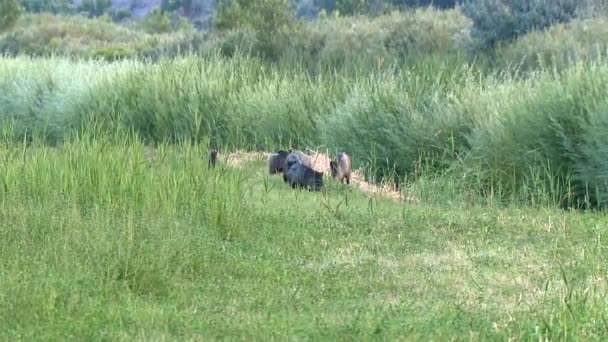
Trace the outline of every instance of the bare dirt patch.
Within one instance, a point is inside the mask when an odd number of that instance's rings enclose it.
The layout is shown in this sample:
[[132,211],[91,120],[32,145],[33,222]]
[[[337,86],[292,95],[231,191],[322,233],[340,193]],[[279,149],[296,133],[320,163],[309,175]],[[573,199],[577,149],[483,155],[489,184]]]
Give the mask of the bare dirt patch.
[[[389,184],[384,184],[378,185],[366,181],[361,170],[353,170],[351,179],[351,183],[356,185],[364,192],[370,195],[376,195],[390,198],[395,201],[419,202],[417,198],[408,194],[397,190]],[[253,162],[261,160],[267,160],[272,153],[268,152],[255,152],[237,151],[226,155],[220,155],[220,160],[225,161],[229,166],[236,167],[242,167]],[[327,155],[322,153],[308,153],[312,158],[313,164],[313,168],[329,177],[331,176],[330,169],[330,162],[331,158]]]

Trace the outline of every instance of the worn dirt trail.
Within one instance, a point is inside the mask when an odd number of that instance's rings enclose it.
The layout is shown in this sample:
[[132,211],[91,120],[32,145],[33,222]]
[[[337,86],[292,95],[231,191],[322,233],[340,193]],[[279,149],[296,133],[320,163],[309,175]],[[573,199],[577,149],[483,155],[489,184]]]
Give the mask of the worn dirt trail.
[[[399,201],[418,202],[418,199],[406,193],[395,190],[392,186],[385,184],[379,186],[365,181],[363,174],[360,170],[353,170],[351,178],[351,184],[355,184],[364,192],[370,195],[378,195],[387,197],[395,201]],[[262,160],[266,161],[272,153],[268,152],[253,152],[238,151],[225,155],[220,155],[219,160],[223,161],[228,165],[232,167],[242,167],[247,164],[257,161]],[[323,172],[329,176],[330,174],[330,162],[331,158],[327,155],[322,153],[310,153],[313,161],[313,167],[318,171]]]

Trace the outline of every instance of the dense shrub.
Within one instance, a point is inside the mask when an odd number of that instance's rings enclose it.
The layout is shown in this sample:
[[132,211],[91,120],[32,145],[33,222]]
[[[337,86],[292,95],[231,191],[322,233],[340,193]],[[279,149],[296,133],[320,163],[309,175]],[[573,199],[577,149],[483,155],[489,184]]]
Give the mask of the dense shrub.
[[323,127],[322,141],[332,148],[348,151],[362,164],[366,164],[379,179],[393,174],[414,178],[420,164],[425,164],[425,172],[432,173],[445,171],[469,149],[465,136],[475,124],[472,118],[466,113],[452,109],[451,104],[460,94],[464,87],[473,83],[476,73],[471,71],[466,64],[457,59],[441,60],[437,58],[420,62],[406,69],[379,73],[362,79],[354,83],[343,101],[337,103],[331,114],[322,119],[318,127]]
[[160,11],[159,9],[156,9],[145,18],[139,21],[135,25],[136,27],[148,33],[168,33],[174,30],[171,24],[171,21],[168,15],[168,13]]
[[292,34],[286,46],[282,49],[282,57],[288,60],[297,60],[315,69],[321,66],[329,66],[333,67],[359,63],[372,64],[389,64],[394,60],[410,62],[419,57],[425,58],[431,55],[444,55],[456,52],[468,53],[473,45],[470,35],[470,21],[456,10],[440,11],[429,9],[419,9],[411,12],[397,12],[372,18],[361,17],[355,18],[351,17],[332,19],[323,19],[317,22],[307,23]]
[[216,49],[220,50],[224,56],[231,56],[238,52],[258,56],[262,56],[286,66],[300,64],[315,72],[328,68],[379,66],[387,65],[394,61],[399,61],[410,64],[417,59],[424,59],[430,55],[467,54],[474,44],[470,36],[470,20],[456,10],[440,11],[429,9],[421,9],[411,12],[397,12],[372,18],[362,17],[325,18],[315,22],[300,22],[271,34],[263,35],[247,24],[237,28],[210,33],[192,33],[167,41],[168,44],[146,54],[175,56],[178,50],[183,51],[193,50],[199,53],[207,53]]
[[22,9],[17,0],[3,0],[0,4],[0,32],[4,31],[11,28],[18,20]]
[[152,47],[151,45],[160,44],[160,38],[156,40],[142,32],[135,31],[98,19],[89,19],[77,16],[60,16],[49,14],[27,14],[12,29],[0,35],[0,52],[11,54],[46,55],[53,54],[61,54],[84,57],[91,57],[108,55],[123,56],[134,56],[138,52]]
[[69,0],[21,0],[23,6],[26,11],[36,13],[44,12],[48,12],[56,14],[70,14],[74,13],[76,9]]
[[77,9],[80,13],[81,12],[87,13],[90,17],[96,17],[101,16],[107,13],[112,4],[112,0],[83,0]]
[[484,90],[469,88],[460,95],[459,103],[455,108],[475,115],[475,127],[466,138],[471,148],[462,160],[464,169],[458,169],[458,173],[469,175],[472,186],[487,191],[502,192],[509,195],[528,190],[530,194],[538,191],[555,196],[554,201],[573,192],[578,200],[585,196],[584,188],[589,184],[593,192],[599,189],[601,202],[596,201],[591,205],[605,205],[603,197],[608,194],[606,187],[601,182],[605,176],[602,158],[606,158],[606,148],[599,142],[607,128],[605,94],[608,89],[608,69],[603,65],[585,64],[580,63],[557,74],[550,71],[533,74],[529,80],[515,80],[508,78],[489,78]]
[[520,70],[532,71],[544,66],[554,66],[559,69],[563,69],[579,61],[602,60],[608,52],[608,20],[605,16],[581,20],[575,20],[566,24],[557,24],[544,31],[535,31],[521,37],[512,43],[499,46],[496,51],[495,67],[504,67],[510,64],[519,64]]
[[468,0],[461,8],[462,12],[473,21],[473,36],[479,39],[488,47],[494,46],[497,42],[512,40],[534,30],[542,30],[555,23],[566,22],[570,21],[575,15],[579,4],[578,0]]
[[218,2],[218,14],[215,20],[215,27],[220,30],[224,30],[237,29],[255,33],[254,54],[276,61],[284,45],[278,44],[278,42],[288,40],[294,28],[295,22],[295,13],[288,0],[235,1],[225,2]]

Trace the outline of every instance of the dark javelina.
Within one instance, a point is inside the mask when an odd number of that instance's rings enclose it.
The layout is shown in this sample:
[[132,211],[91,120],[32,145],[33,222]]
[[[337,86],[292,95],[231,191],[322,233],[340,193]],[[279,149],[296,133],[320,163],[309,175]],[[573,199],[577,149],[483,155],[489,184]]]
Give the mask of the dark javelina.
[[301,162],[301,160],[294,154],[290,154],[286,161],[283,175],[284,181],[291,185],[294,188],[298,187],[307,188],[310,190],[319,191],[323,188],[323,173],[315,170]]
[[343,183],[345,179],[347,184],[350,184],[352,170],[352,166],[350,158],[345,152],[339,152],[337,158],[337,162],[333,161],[334,160],[330,161],[330,166],[331,174],[333,178],[337,178]]
[[218,157],[219,152],[217,148],[215,146],[211,151],[209,159],[209,167],[215,167]]
[[268,159],[268,164],[270,176],[271,175],[284,171],[284,167],[287,156],[289,155],[291,151],[287,151],[281,150],[271,155]]

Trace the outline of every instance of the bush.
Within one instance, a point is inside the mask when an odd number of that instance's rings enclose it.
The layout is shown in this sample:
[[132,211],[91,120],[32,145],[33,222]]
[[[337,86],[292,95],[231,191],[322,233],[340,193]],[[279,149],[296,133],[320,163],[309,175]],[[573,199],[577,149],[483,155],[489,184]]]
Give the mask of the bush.
[[239,29],[254,32],[256,37],[255,48],[254,53],[263,57],[276,60],[280,54],[280,50],[285,45],[278,45],[277,40],[288,40],[295,22],[295,14],[288,0],[278,0],[240,1],[234,0],[228,5],[221,2],[218,5],[218,13],[215,24],[216,28],[220,30]]
[[21,7],[19,4],[18,0],[3,0],[0,3],[0,32],[4,31],[11,28],[17,21],[21,13]]
[[470,34],[471,21],[456,10],[442,11],[422,9],[410,12],[397,12],[372,18],[366,17],[352,17],[320,20],[315,22],[292,21],[290,12],[281,12],[285,17],[272,19],[277,8],[263,8],[274,3],[256,3],[256,10],[250,9],[251,16],[240,17],[251,21],[237,24],[235,28],[219,30],[214,32],[194,32],[187,19],[180,17],[172,22],[168,15],[157,11],[141,22],[133,24],[130,29],[109,23],[99,17],[95,19],[87,19],[78,16],[66,17],[47,14],[28,15],[9,32],[0,36],[0,53],[45,55],[56,53],[78,56],[99,56],[112,59],[133,56],[150,56],[156,59],[164,55],[175,56],[181,52],[191,50],[197,53],[208,54],[218,49],[226,56],[231,56],[238,52],[260,57],[288,66],[299,62],[315,73],[327,68],[383,66],[397,60],[410,63],[419,58],[425,58],[429,55],[443,55],[470,51],[473,44]]
[[0,52],[14,55],[19,54],[40,55],[59,54],[85,57],[98,56],[125,56],[131,52],[133,56],[144,49],[149,49],[151,44],[160,44],[161,40],[153,41],[149,35],[122,27],[100,19],[89,19],[77,16],[60,16],[49,14],[27,14],[13,28],[0,36]]
[[462,12],[473,21],[473,36],[481,41],[487,47],[492,47],[501,41],[509,41],[521,36],[533,30],[542,30],[556,23],[568,22],[575,16],[578,6],[578,0],[468,0],[461,8]]
[[419,58],[426,58],[430,55],[445,55],[461,52],[465,54],[473,48],[470,32],[471,21],[456,10],[440,11],[427,8],[408,12],[397,12],[372,18],[362,17],[351,17],[332,19],[322,19],[316,22],[304,24],[291,35],[290,39],[282,50],[282,57],[287,60],[298,60],[313,69],[363,64],[369,65],[390,64],[395,61],[403,61],[409,64]]
[[111,0],[83,0],[78,9],[79,12],[83,12],[87,13],[91,17],[96,17],[104,15],[109,8],[110,8],[112,4]]
[[138,21],[135,25],[136,28],[140,29],[145,32],[150,33],[168,33],[174,31],[173,27],[172,27],[170,18],[166,12],[163,12],[158,9],[156,9],[142,20]]
[[608,17],[599,17],[582,20],[575,20],[569,23],[555,25],[545,31],[535,31],[521,37],[511,44],[502,45],[497,48],[494,66],[498,68],[517,63],[522,71],[533,71],[546,66],[555,67],[559,70],[564,69],[580,61],[598,61],[604,59],[608,52]]
[[48,12],[56,14],[71,14],[75,12],[75,7],[71,4],[72,2],[68,0],[21,0],[23,6],[26,11],[36,13],[44,12]]

